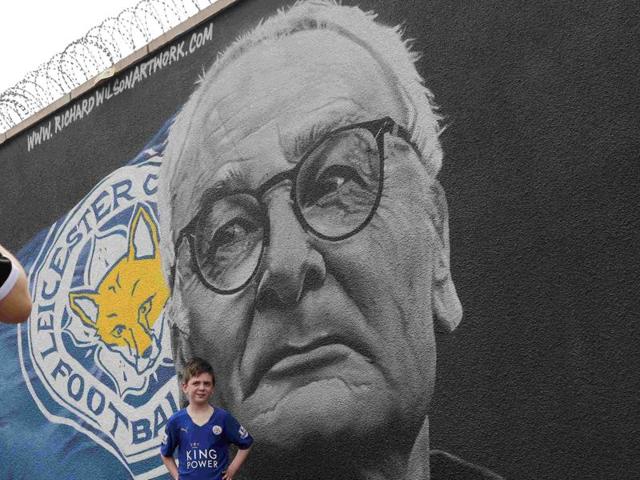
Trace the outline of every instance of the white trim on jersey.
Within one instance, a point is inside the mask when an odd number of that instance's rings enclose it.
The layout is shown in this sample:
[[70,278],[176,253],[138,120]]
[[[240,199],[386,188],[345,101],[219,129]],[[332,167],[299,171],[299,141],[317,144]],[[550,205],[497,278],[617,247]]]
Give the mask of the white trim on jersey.
[[10,273],[4,284],[0,285],[0,301],[2,301],[10,292],[18,280],[19,272],[18,268],[11,262],[12,268]]

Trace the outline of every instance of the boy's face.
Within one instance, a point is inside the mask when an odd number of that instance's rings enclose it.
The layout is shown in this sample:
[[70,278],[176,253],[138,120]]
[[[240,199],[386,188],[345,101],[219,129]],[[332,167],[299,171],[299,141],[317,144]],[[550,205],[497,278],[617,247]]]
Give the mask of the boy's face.
[[185,395],[188,399],[191,405],[202,405],[207,404],[214,390],[213,381],[212,376],[208,373],[203,373],[192,377],[185,383],[183,383],[182,388]]

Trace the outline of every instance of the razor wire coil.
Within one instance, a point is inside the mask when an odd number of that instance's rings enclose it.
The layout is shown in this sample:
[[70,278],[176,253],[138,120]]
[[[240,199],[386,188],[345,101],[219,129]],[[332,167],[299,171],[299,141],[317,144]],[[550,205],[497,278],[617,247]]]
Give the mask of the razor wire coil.
[[136,5],[125,9],[115,17],[110,17],[91,29],[82,37],[70,43],[63,51],[56,54],[50,59],[25,75],[23,79],[0,94],[0,133],[4,133],[84,83],[112,66],[125,57],[216,1],[217,0],[140,0]]

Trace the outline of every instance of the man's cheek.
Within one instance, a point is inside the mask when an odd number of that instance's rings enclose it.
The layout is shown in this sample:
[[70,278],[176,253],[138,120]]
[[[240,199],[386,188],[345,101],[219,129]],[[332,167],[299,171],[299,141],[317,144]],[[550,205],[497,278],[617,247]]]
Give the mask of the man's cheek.
[[417,308],[422,316],[429,307],[424,303],[429,296],[433,266],[433,240],[428,221],[424,219],[414,218],[411,212],[407,213],[411,206],[401,203],[395,203],[381,207],[372,221],[370,229],[360,233],[368,235],[371,252],[370,258],[376,271],[379,293],[386,296],[393,295],[396,302],[400,302],[407,313]]
[[360,296],[370,296],[374,290],[384,289],[383,285],[389,271],[388,250],[391,246],[385,229],[378,231],[378,227],[374,226],[372,221],[364,230],[347,240],[333,244],[323,242],[321,250],[328,274],[333,276],[350,297],[356,299]]
[[214,366],[230,373],[234,365],[238,363],[246,345],[246,332],[250,323],[251,303],[253,296],[253,288],[245,289],[251,292],[234,295],[218,295],[203,287],[191,290],[187,299],[188,303],[186,307],[190,310],[191,333],[192,342],[197,353],[215,362]]
[[399,306],[397,300],[411,290],[410,286],[411,280],[405,273],[409,267],[404,261],[399,261],[401,254],[397,243],[390,234],[385,221],[381,219],[371,224],[357,235],[324,253],[324,257],[328,274],[334,277],[342,289],[357,306],[370,323],[378,325],[378,317],[391,315],[396,316],[395,307]]
[[372,227],[370,233],[375,244],[381,246],[384,252],[392,255],[396,261],[400,261],[409,254],[413,255],[419,253],[426,254],[428,249],[424,247],[432,242],[430,226],[430,219],[427,209],[417,201],[406,201],[402,199],[388,197],[383,199],[371,222]]

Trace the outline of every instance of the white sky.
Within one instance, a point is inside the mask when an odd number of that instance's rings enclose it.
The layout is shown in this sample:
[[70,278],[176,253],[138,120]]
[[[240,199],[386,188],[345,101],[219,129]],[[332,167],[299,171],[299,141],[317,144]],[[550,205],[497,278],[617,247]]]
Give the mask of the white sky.
[[12,86],[23,78],[25,74],[47,61],[54,55],[62,51],[71,42],[83,36],[89,30],[109,17],[115,17],[124,9],[135,6],[139,0],[100,0],[96,1],[80,0],[3,0],[0,9],[0,93]]

